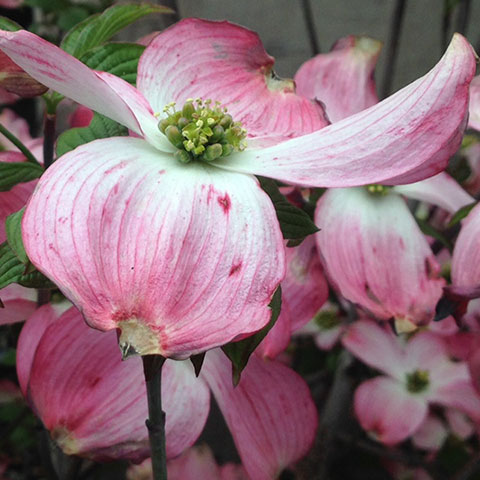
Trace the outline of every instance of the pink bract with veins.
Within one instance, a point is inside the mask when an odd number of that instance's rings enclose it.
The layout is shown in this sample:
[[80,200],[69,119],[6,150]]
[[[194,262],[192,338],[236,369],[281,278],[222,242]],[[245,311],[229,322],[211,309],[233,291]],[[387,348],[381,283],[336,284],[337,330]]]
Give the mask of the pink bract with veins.
[[[0,32],[0,48],[35,79],[70,98],[127,126],[141,138],[127,137],[98,140],[66,154],[46,172],[28,206],[23,223],[24,243],[32,263],[53,280],[82,312],[89,324],[100,330],[121,329],[120,343],[124,351],[184,358],[260,330],[270,319],[269,301],[285,273],[283,241],[273,206],[253,175],[265,175],[294,185],[342,187],[373,183],[395,184],[417,181],[440,172],[460,143],[467,117],[468,87],[475,70],[475,54],[462,35],[455,35],[447,52],[429,73],[386,100],[328,127],[321,105],[296,94],[293,82],[280,80],[272,73],[273,62],[255,33],[230,23],[186,19],[159,34],[145,49],[138,66],[137,89],[111,74],[92,71],[73,57],[29,32]],[[247,130],[250,149],[214,161],[181,164],[172,157],[175,149],[157,127],[156,113],[173,100],[179,104],[197,96],[220,101]]]
[[[141,360],[135,357],[122,362],[115,332],[101,333],[86,326],[79,311],[73,307],[60,316],[59,307],[48,304],[38,309],[26,323],[19,339],[17,354],[17,372],[22,392],[53,438],[65,452],[97,460],[124,458],[140,461],[149,455],[148,431],[144,426],[148,414],[145,385]],[[252,480],[270,480],[276,478],[282,470],[305,454],[313,443],[317,421],[316,409],[306,384],[294,371],[277,362],[262,359],[256,355],[252,356],[237,387],[233,388],[230,362],[220,349],[207,352],[200,376],[196,378],[190,361],[165,361],[162,374],[162,404],[166,414],[166,449],[168,458],[176,457],[193,444],[203,429],[209,410],[211,390],[231,432],[244,466]]]
[[362,427],[379,441],[391,446],[406,439],[418,429],[426,419],[431,404],[457,409],[467,414],[477,423],[480,419],[480,398],[474,388],[466,363],[452,361],[444,338],[428,331],[417,332],[407,343],[394,335],[391,329],[381,327],[369,320],[362,320],[354,323],[347,331],[342,340],[344,346],[363,362],[385,374],[363,382],[356,390],[354,400],[354,409]]

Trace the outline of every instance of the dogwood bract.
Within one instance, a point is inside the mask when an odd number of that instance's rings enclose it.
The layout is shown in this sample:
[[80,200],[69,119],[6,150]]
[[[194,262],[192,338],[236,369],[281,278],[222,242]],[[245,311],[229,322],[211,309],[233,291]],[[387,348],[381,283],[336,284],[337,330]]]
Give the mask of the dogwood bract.
[[[57,47],[26,31],[0,33],[0,48],[35,79],[70,98],[127,126],[135,135],[94,141],[63,156],[41,179],[24,215],[23,232],[25,247],[34,265],[56,282],[81,311],[90,325],[102,330],[121,329],[120,345],[126,351],[183,358],[256,331],[268,322],[270,315],[268,304],[285,271],[282,238],[273,206],[253,175],[263,175],[296,185],[338,187],[375,183],[392,184],[413,182],[440,172],[459,145],[467,118],[468,87],[475,70],[475,54],[463,36],[455,35],[445,55],[429,73],[381,103],[323,129],[327,121],[319,103],[294,94],[294,82],[281,80],[273,72],[273,58],[267,55],[256,33],[230,23],[185,19],[157,36],[144,51],[138,66],[137,89],[113,75],[92,70]],[[201,104],[192,122],[192,107],[196,98],[211,99],[213,104]],[[188,125],[176,115],[171,102],[187,117]],[[228,108],[224,117],[206,110]],[[162,117],[166,105],[169,118]]]

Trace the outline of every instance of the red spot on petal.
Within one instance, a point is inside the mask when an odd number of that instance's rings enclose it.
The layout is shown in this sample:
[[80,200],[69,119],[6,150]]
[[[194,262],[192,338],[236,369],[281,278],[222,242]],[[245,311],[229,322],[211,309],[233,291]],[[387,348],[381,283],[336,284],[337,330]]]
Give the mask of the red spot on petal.
[[[207,196],[207,204],[209,204],[212,199],[215,192],[213,185],[209,185]],[[203,184],[202,187],[203,189]]]
[[230,276],[234,275],[234,274],[240,270],[242,266],[242,262],[240,261],[239,263],[232,265],[229,275]]
[[231,207],[231,203],[229,195],[226,192],[225,195],[222,197],[217,197],[217,200],[220,205],[223,209],[225,214],[229,214],[228,213]]
[[166,171],[167,170],[163,169],[158,172],[158,173],[162,175],[166,173]]

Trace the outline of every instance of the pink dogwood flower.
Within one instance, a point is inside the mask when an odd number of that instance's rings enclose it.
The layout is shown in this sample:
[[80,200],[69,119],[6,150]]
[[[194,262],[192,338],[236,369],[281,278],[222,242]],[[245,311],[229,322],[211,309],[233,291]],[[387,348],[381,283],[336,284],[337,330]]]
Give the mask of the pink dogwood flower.
[[[430,179],[389,189],[374,185],[368,188],[330,189],[319,200],[315,216],[316,223],[322,230],[316,234],[318,249],[330,281],[344,297],[381,319],[395,318],[399,329],[414,329],[416,325],[427,324],[432,318],[445,281],[440,277],[440,267],[399,193],[421,201],[433,202],[452,213],[474,200],[455,181],[443,172]],[[299,91],[325,101],[327,115],[333,121],[340,121],[377,103],[373,73],[382,43],[369,38],[349,36],[337,42],[330,53],[318,55],[304,64],[295,75]]]
[[[122,362],[115,332],[101,333],[86,326],[79,311],[74,306],[59,316],[59,307],[48,304],[39,308],[26,323],[20,335],[17,353],[17,373],[22,392],[53,438],[65,453],[78,455],[97,460],[124,458],[140,461],[149,455],[148,431],[145,427],[147,412],[146,390],[141,361],[138,357]],[[317,420],[316,409],[306,384],[295,372],[278,362],[264,360],[256,355],[252,355],[236,389],[232,384],[230,361],[219,348],[207,353],[200,376],[196,378],[190,361],[167,360],[163,366],[162,379],[162,403],[166,416],[166,449],[168,458],[174,458],[193,444],[201,432],[208,416],[211,391],[215,398],[229,427],[246,471],[252,480],[268,480],[276,478],[283,469],[303,456],[311,446],[315,435]]]
[[362,320],[354,323],[347,331],[342,340],[344,346],[363,362],[385,374],[364,382],[357,388],[354,398],[355,413],[362,427],[378,440],[388,445],[393,445],[406,439],[415,432],[426,419],[431,404],[455,408],[467,414],[477,423],[480,419],[480,398],[473,387],[467,365],[463,362],[453,362],[450,358],[447,344],[443,338],[429,331],[421,331],[405,343],[390,330],[379,326],[372,321]]
[[[26,210],[22,228],[26,250],[34,265],[51,278],[83,313],[88,323],[99,330],[121,329],[120,343],[124,351],[184,358],[257,331],[270,320],[269,301],[285,273],[283,240],[271,201],[261,189],[254,175],[265,175],[294,185],[340,187],[374,183],[393,184],[414,182],[440,172],[459,145],[466,122],[469,84],[475,69],[475,54],[462,35],[455,35],[445,55],[429,73],[386,100],[329,127],[320,105],[294,93],[294,82],[281,80],[273,73],[273,58],[266,54],[256,33],[230,23],[186,19],[159,34],[146,48],[139,63],[136,89],[113,75],[94,71],[53,45],[26,31],[0,33],[0,48],[35,79],[70,98],[127,126],[136,135],[95,141],[63,156],[44,174]],[[204,103],[197,110],[230,131],[225,144],[200,144],[208,138],[217,138],[200,117],[184,131],[184,115],[191,119],[193,97],[222,102],[237,124],[220,116],[220,106],[213,115]],[[166,135],[159,130],[157,114],[166,106],[170,116],[159,123]],[[173,110],[172,101],[179,105],[178,116]]]

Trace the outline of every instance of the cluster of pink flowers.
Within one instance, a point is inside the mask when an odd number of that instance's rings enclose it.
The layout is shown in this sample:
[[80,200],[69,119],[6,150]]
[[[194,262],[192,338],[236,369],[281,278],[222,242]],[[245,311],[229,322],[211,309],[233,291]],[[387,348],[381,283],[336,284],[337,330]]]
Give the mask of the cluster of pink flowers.
[[[463,439],[475,434],[480,421],[480,304],[473,299],[480,297],[480,206],[476,206],[463,221],[452,253],[432,250],[434,240],[422,232],[406,199],[413,199],[443,227],[457,211],[475,201],[480,174],[471,146],[470,194],[443,170],[460,146],[470,113],[469,128],[480,130],[480,83],[474,77],[476,57],[467,41],[456,33],[445,55],[429,73],[385,100],[376,97],[373,73],[381,45],[370,38],[350,36],[339,41],[332,50],[303,64],[292,81],[279,79],[273,72],[273,62],[255,33],[231,23],[186,19],[157,35],[140,56],[136,88],[111,74],[91,70],[74,57],[30,32],[0,32],[0,48],[22,72],[49,88],[128,127],[130,136],[94,140],[60,157],[39,179],[0,193],[0,243],[5,242],[4,219],[26,205],[22,226],[23,243],[33,265],[56,284],[67,301],[37,307],[35,291],[13,284],[1,291],[0,325],[26,320],[17,349],[17,372],[21,393],[64,452],[98,461],[125,458],[139,462],[149,457],[145,387],[140,358],[122,359],[121,353],[166,356],[162,383],[169,479],[272,479],[307,453],[313,444],[317,427],[317,410],[306,383],[290,366],[287,350],[293,335],[313,335],[320,349],[344,348],[377,373],[356,386],[352,407],[361,427],[375,440],[391,446],[409,439],[420,449],[437,452],[450,431]],[[185,134],[185,163],[177,161],[176,124],[162,131],[157,127],[165,107],[174,102],[183,114],[196,98],[217,100],[246,131],[246,146],[205,161],[193,140]],[[290,186],[282,189],[291,202],[303,208],[316,187],[326,187],[312,215],[319,231],[294,248],[286,247],[272,201],[254,175],[272,178]],[[200,435],[208,416],[211,394],[215,398],[231,432],[243,465],[218,466],[205,446],[189,450]],[[248,337],[269,324],[271,298],[281,283],[283,299],[280,317],[250,358],[237,387],[232,386],[230,362],[219,347]],[[42,161],[40,140],[31,140],[26,124],[5,109],[0,120]],[[459,304],[455,316],[434,322],[437,303],[445,296]],[[24,162],[24,156],[5,141],[1,162]],[[149,463],[131,468],[129,479],[149,478]],[[198,377],[188,357],[206,352]],[[84,108],[73,123],[88,124],[92,114]],[[194,119],[201,132],[208,115]]]

